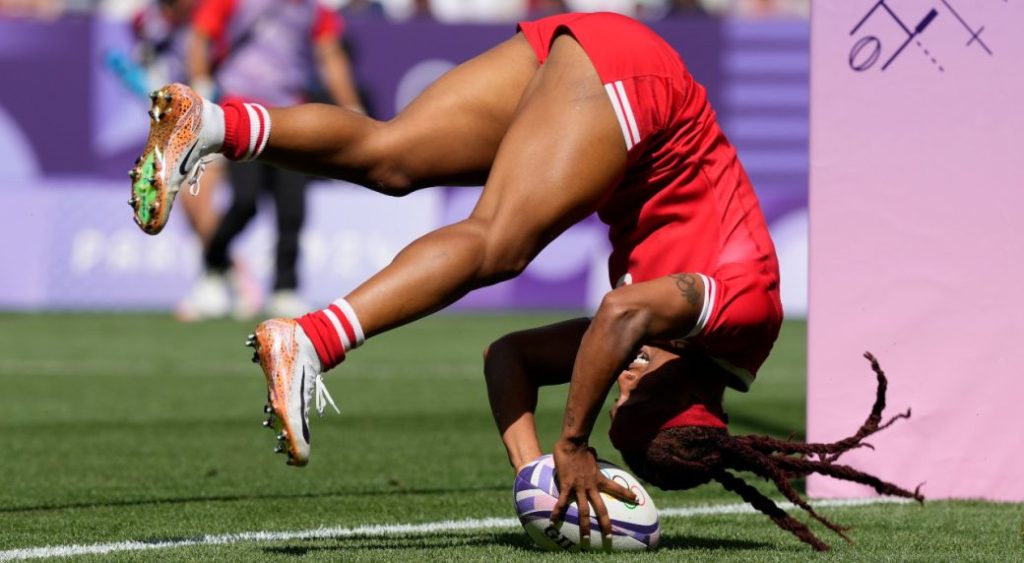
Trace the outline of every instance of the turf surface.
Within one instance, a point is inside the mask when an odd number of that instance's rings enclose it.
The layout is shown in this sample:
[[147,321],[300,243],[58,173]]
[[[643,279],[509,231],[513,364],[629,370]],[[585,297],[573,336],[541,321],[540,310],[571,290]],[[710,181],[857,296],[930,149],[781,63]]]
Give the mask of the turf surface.
[[[272,455],[273,435],[260,427],[265,387],[242,342],[251,325],[228,322],[184,325],[160,315],[0,314],[0,426],[4,455],[0,457],[0,550],[51,545],[160,540],[260,530],[281,531],[513,516],[510,495],[512,475],[488,411],[480,360],[483,346],[505,332],[557,320],[551,316],[439,316],[374,339],[326,380],[343,413],[313,420],[312,465],[300,470],[285,466],[283,456]],[[837,522],[853,526],[851,546],[816,524],[811,528],[835,548],[828,558],[868,560],[1024,560],[1024,506],[975,502],[932,502],[925,504],[822,509]],[[355,538],[256,542],[119,553],[91,558],[201,560],[306,559],[331,560],[519,560],[575,557],[538,552],[518,528]],[[665,518],[662,550],[630,557],[640,560],[803,560],[814,553],[759,514]],[[733,431],[800,436],[803,428],[805,325],[790,322],[751,394],[728,398]],[[738,498],[713,485],[682,493],[653,493],[660,508],[738,502]],[[543,444],[553,443],[561,416],[564,387],[544,392],[538,415]],[[602,416],[593,442],[605,458],[621,460],[606,441],[607,419]]]

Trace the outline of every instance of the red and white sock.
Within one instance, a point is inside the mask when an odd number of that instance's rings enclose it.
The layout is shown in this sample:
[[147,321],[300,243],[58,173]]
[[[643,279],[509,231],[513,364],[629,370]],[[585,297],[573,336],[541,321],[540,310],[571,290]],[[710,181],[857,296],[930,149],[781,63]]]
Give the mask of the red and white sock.
[[343,361],[347,352],[361,345],[365,339],[362,328],[350,304],[345,299],[338,299],[325,309],[313,312],[296,319],[312,343],[320,360],[322,371],[327,371]]
[[221,152],[229,159],[239,161],[246,161],[255,159],[262,153],[266,146],[271,132],[271,123],[269,112],[262,105],[254,103],[246,103],[239,100],[229,100],[221,104],[224,114],[224,140]]

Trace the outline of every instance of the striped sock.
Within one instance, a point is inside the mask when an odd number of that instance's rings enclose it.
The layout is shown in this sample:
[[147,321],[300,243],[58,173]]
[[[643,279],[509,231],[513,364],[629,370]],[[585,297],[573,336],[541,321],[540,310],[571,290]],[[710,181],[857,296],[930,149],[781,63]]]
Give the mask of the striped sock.
[[312,343],[320,360],[322,371],[327,371],[343,361],[347,352],[361,345],[365,339],[361,326],[350,304],[345,299],[338,299],[325,309],[313,312],[296,319]]
[[266,146],[271,132],[271,122],[269,113],[262,105],[253,103],[245,103],[238,100],[229,100],[220,105],[224,112],[224,141],[221,151],[228,159],[239,161],[246,161],[255,159],[262,153]]

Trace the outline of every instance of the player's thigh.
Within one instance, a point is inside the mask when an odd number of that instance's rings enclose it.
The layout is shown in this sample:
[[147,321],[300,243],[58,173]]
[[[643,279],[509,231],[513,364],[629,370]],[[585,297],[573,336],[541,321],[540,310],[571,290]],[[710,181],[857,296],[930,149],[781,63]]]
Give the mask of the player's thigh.
[[520,33],[512,38],[450,70],[420,94],[392,120],[384,124],[374,138],[388,153],[396,156],[404,173],[415,179],[427,179],[440,183],[483,183],[494,159],[497,149],[511,122],[524,91],[539,66],[535,53]]
[[514,361],[519,362],[524,370],[537,385],[553,385],[566,383],[570,381],[577,352],[583,336],[590,324],[590,320],[586,318],[578,318],[536,328],[515,332],[504,336],[490,346],[486,355],[486,362],[501,362]]
[[523,96],[522,102],[499,148],[481,198],[472,216],[487,222],[494,247],[518,253],[516,257],[527,262],[549,242],[568,227],[595,211],[601,201],[624,175],[627,155],[620,128],[599,76],[582,48],[571,36],[563,35],[556,39],[545,65],[537,71]]

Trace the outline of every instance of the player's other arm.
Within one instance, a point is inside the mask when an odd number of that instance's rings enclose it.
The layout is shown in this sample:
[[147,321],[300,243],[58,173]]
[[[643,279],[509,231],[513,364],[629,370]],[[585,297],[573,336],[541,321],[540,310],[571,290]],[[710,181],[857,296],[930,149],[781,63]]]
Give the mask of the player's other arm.
[[616,289],[607,294],[584,335],[574,364],[561,435],[553,451],[560,482],[560,497],[552,513],[552,520],[561,520],[570,500],[577,499],[580,512],[581,533],[589,533],[589,509],[584,499],[592,503],[603,534],[608,535],[612,529],[600,491],[625,499],[631,499],[633,494],[606,478],[598,470],[595,451],[589,446],[589,438],[599,410],[616,376],[627,364],[642,343],[647,341],[685,336],[695,326],[703,305],[704,285],[700,275],[678,274]]
[[572,376],[559,445],[567,449],[586,447],[601,405],[616,376],[636,353],[641,344],[654,340],[682,338],[693,328],[702,307],[705,288],[701,276],[687,273],[680,273],[654,279],[644,283],[618,288],[605,295],[580,346],[580,351],[572,368]]
[[567,383],[571,376],[577,349],[590,321],[584,317],[506,335],[492,344],[485,353],[484,369],[491,409],[513,468],[518,471],[543,453],[537,437],[534,419],[539,387]]
[[618,288],[606,294],[583,339],[575,362],[559,446],[566,448],[586,447],[598,412],[615,378],[636,354],[641,344],[654,340],[674,339],[686,336],[696,324],[703,305],[705,288],[701,276],[683,273]]

